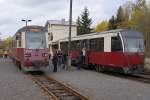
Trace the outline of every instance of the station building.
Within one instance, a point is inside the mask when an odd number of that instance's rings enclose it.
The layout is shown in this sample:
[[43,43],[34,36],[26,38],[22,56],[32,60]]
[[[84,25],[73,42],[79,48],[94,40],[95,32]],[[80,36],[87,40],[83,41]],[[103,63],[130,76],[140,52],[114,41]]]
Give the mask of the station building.
[[[45,25],[45,26],[48,31],[48,46],[50,51],[52,50],[52,46],[54,46],[54,48],[60,48],[56,46],[59,46],[54,44],[58,44],[56,43],[55,42],[61,39],[69,37],[69,21],[65,21],[65,19],[61,19],[63,20],[48,20]],[[77,26],[76,22],[72,22],[71,36],[73,37],[77,35]]]

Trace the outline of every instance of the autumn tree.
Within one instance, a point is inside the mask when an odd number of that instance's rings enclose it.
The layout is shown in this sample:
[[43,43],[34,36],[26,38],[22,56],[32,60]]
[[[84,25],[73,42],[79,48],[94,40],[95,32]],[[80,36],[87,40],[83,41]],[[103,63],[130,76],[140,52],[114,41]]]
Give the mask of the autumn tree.
[[124,8],[121,6],[120,6],[117,11],[117,13],[114,17],[113,15],[112,17],[109,21],[109,29],[123,29],[130,28],[129,21],[130,14],[129,13],[129,9],[125,8]]
[[94,29],[94,32],[100,32],[108,30],[108,25],[110,24],[106,21],[103,21],[97,25]]
[[144,0],[136,0],[136,3],[134,4],[131,18],[131,24],[132,28],[136,29],[137,30],[142,32],[145,38],[146,42],[146,51],[150,53],[150,27],[149,29],[150,23],[150,9],[146,3],[146,1]]
[[150,9],[148,3],[147,5],[145,0],[136,0],[136,2],[131,2],[131,1],[127,3],[125,4],[127,5],[120,6],[117,11],[117,14],[110,19],[109,22],[109,29],[116,29],[120,28],[124,29],[125,28],[130,29],[134,29],[139,31],[142,32],[144,37],[145,37],[146,43],[146,51],[150,53],[150,27],[149,29],[150,23]]
[[12,37],[9,37],[1,41],[0,46],[1,49],[5,49],[5,50],[10,48],[12,43]]

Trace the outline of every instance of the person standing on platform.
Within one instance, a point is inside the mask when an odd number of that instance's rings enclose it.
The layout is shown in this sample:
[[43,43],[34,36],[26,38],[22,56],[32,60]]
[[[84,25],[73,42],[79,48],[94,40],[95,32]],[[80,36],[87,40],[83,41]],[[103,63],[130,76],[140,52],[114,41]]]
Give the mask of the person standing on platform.
[[54,68],[53,72],[57,72],[57,68],[58,60],[58,56],[56,50],[55,52],[54,50],[53,55],[52,61]]
[[57,54],[58,58],[58,67],[60,67],[61,69],[63,57],[61,50],[59,50]]
[[81,63],[85,64],[86,51],[86,49],[84,47],[82,50],[82,58],[83,62]]
[[61,68],[65,69],[67,65],[67,53],[63,52],[63,67]]
[[77,57],[77,69],[80,70],[82,63],[82,59],[83,55],[82,57],[82,51],[80,51]]

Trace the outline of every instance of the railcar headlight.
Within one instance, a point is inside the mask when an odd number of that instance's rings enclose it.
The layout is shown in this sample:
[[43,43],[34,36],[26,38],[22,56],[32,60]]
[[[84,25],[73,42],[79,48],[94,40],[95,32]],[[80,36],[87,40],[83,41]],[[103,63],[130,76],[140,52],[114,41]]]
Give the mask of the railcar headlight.
[[47,53],[43,53],[43,55],[42,53],[43,57],[48,57],[50,55]]

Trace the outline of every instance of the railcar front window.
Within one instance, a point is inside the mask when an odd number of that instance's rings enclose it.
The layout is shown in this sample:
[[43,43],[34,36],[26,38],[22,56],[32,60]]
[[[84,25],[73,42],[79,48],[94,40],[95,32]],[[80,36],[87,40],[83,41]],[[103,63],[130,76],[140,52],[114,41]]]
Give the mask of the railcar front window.
[[125,51],[128,52],[144,52],[144,46],[143,48],[144,44],[143,39],[138,38],[140,39],[136,38],[128,38],[124,39],[125,41],[124,40],[125,46]]
[[46,47],[46,42],[45,39],[46,41],[44,33],[26,33],[26,48],[33,49],[42,49]]
[[127,52],[134,52],[132,53],[140,52],[144,52],[144,40],[142,34],[142,33],[132,30],[128,30],[130,31],[124,31],[122,32],[122,36],[124,44],[124,51]]

